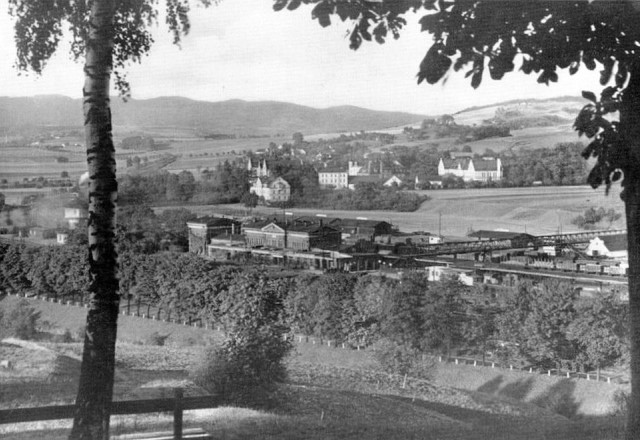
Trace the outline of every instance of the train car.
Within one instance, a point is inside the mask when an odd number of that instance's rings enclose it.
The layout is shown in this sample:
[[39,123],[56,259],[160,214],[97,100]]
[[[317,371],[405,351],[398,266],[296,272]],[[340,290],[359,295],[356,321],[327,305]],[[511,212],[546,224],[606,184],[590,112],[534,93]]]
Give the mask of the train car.
[[599,263],[595,262],[597,263],[586,263],[585,266],[584,272],[590,274],[601,274],[602,272],[602,267]]
[[531,260],[531,258],[527,256],[511,256],[510,260],[504,261],[500,265],[511,266],[528,267],[529,264]]
[[557,270],[561,270],[567,272],[576,272],[578,271],[578,267],[577,263],[572,260],[564,259],[556,259],[555,264],[555,266]]
[[529,264],[530,267],[538,268],[543,269],[553,269],[554,267],[554,262],[553,260],[549,260],[537,258],[538,259],[533,259]]
[[624,269],[620,266],[613,266],[613,265],[608,267],[608,274],[612,276],[619,276],[624,275]]

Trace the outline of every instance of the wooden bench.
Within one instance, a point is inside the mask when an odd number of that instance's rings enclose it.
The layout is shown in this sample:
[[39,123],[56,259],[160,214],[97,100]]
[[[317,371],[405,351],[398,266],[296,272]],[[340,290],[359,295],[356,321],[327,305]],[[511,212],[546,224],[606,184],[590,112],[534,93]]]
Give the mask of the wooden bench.
[[[164,431],[162,432],[134,433],[118,435],[112,437],[112,440],[175,440],[174,432],[170,431]],[[184,440],[213,440],[212,436],[201,428],[191,428],[182,430],[181,439]]]

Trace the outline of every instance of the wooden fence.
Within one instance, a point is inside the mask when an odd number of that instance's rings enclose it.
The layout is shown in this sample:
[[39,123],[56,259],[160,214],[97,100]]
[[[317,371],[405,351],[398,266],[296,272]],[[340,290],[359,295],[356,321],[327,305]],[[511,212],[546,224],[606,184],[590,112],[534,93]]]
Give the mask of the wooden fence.
[[[628,380],[620,376],[615,376],[603,373],[589,372],[581,372],[559,369],[545,369],[534,366],[520,366],[492,361],[488,361],[474,358],[462,357],[457,357],[435,356],[431,354],[423,354],[423,361],[425,357],[437,358],[440,363],[451,363],[457,365],[468,365],[476,367],[497,368],[528,373],[567,378],[584,380],[605,382],[611,384],[618,384],[628,382]],[[298,334],[294,335],[285,335],[286,339],[291,338],[292,342],[324,346],[331,348],[353,349],[358,350],[366,348],[365,344],[348,344],[334,340]]]
[[[183,411],[190,410],[215,408],[223,404],[220,396],[212,395],[184,397],[182,388],[175,388],[173,398],[136,400],[111,402],[111,415],[125,415],[164,412],[173,412],[174,424],[174,438],[181,438],[183,417]],[[50,420],[69,419],[74,418],[75,405],[58,405],[52,406],[8,409],[0,410],[0,424],[20,423]]]

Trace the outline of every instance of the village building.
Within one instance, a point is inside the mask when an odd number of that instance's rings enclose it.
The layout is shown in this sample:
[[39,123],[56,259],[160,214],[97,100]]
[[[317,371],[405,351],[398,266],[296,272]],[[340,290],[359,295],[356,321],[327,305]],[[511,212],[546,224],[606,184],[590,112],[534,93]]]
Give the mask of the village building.
[[390,178],[385,181],[384,180],[383,186],[390,187],[394,185],[398,186],[402,186],[403,182],[398,176],[394,175],[393,174]]
[[247,164],[247,169],[250,173],[249,182],[250,187],[249,191],[261,198],[267,203],[288,202],[290,198],[291,188],[289,183],[281,177],[274,177],[268,167],[266,159],[262,159],[255,162],[249,158]]
[[358,164],[358,162],[352,161],[348,161],[347,170],[331,168],[325,168],[318,171],[318,179],[319,185],[323,188],[328,188],[339,189],[350,188],[350,181],[353,176],[368,176],[370,173],[370,167],[366,169]]
[[318,171],[318,179],[319,185],[323,188],[343,189],[348,187],[348,180],[349,176],[347,171],[340,170],[334,169],[328,169],[326,168]]
[[393,225],[389,222],[376,220],[343,218],[345,219],[337,219],[329,224],[339,229],[345,239],[372,241],[379,236],[392,234],[394,231]]
[[315,248],[319,249],[336,247],[340,245],[341,241],[341,235],[339,230],[321,223],[301,222],[294,222],[286,223],[276,220],[267,220],[245,224],[243,228],[243,232],[245,236],[245,242],[248,247],[262,247],[278,249],[290,249],[300,251],[310,251]]
[[67,222],[70,229],[74,229],[82,223],[86,222],[88,218],[88,203],[77,198],[75,198],[64,205],[64,217]]
[[264,201],[268,203],[281,202],[286,202],[290,200],[291,189],[290,185],[286,180],[281,177],[274,178],[268,177],[258,177],[252,184],[250,188],[250,192],[264,199]]
[[69,235],[69,231],[67,230],[60,230],[56,232],[56,242],[59,244],[63,245],[67,243],[68,241]]
[[628,258],[627,243],[627,233],[623,234],[609,235],[594,237],[589,243],[585,252],[588,255],[594,257],[608,257],[608,258],[625,260]]
[[494,182],[502,180],[503,176],[503,167],[500,159],[488,158],[475,159],[466,157],[450,159],[441,158],[438,165],[438,175],[441,176],[451,175],[462,178],[466,182],[470,182],[474,181],[479,182]]
[[207,246],[210,242],[211,238],[223,234],[236,234],[241,232],[241,222],[232,219],[217,217],[202,217],[193,221],[187,222],[188,232],[189,252],[200,254],[207,254]]
[[269,177],[271,174],[268,168],[266,159],[262,159],[257,161],[252,161],[250,157],[247,162],[247,170],[250,174],[252,178],[263,177]]
[[524,248],[533,247],[536,243],[536,237],[532,235],[525,233],[495,230],[478,230],[467,235],[468,237],[483,241],[504,240],[510,240],[510,245],[514,248]]

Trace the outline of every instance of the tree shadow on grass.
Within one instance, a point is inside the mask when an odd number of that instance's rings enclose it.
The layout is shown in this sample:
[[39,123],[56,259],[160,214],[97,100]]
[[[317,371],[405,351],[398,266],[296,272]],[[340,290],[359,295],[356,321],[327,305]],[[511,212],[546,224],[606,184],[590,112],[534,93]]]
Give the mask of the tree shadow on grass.
[[578,413],[579,404],[575,399],[574,394],[576,386],[576,382],[568,379],[564,379],[555,384],[548,389],[541,395],[532,400],[532,403],[566,417],[569,418],[574,418]]
[[578,414],[579,403],[575,400],[574,395],[576,385],[575,381],[568,379],[561,380],[552,385],[541,394],[530,400],[528,398],[532,391],[535,384],[535,377],[524,378],[507,384],[503,376],[497,376],[479,387],[476,391],[500,397],[505,397],[523,402],[530,402],[541,408],[545,409],[568,418],[573,418]]
[[527,397],[533,389],[534,382],[534,378],[523,379],[513,382],[505,383],[504,377],[501,375],[494,378],[477,388],[477,391],[488,394],[515,399],[521,401],[525,401]]

